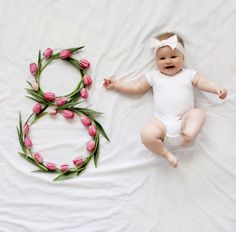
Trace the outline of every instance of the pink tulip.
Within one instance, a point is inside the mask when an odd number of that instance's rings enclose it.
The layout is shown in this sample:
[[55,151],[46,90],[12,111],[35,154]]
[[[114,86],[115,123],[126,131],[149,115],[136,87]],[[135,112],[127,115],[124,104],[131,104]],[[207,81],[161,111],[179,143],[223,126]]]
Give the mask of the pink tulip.
[[40,103],[36,103],[33,108],[33,112],[36,114],[39,114],[41,112],[42,108],[41,104]]
[[85,127],[86,125],[86,127],[91,125],[91,119],[90,118],[86,116],[82,116],[81,118],[81,122],[82,122]]
[[90,86],[93,82],[91,76],[86,74],[86,75],[83,76],[83,80],[84,84]]
[[44,51],[43,55],[45,59],[49,59],[52,55],[53,54],[53,50],[50,48],[48,48]]
[[96,127],[94,125],[90,125],[92,126],[89,126],[88,130],[89,132],[90,137],[91,136],[95,136],[97,133]]
[[88,91],[84,88],[83,87],[80,91],[80,96],[85,99],[88,97]]
[[47,163],[45,164],[47,165],[45,165],[49,171],[53,171],[56,170],[56,164],[49,162]]
[[46,100],[52,102],[54,101],[56,97],[54,93],[50,92],[45,92],[44,95],[43,95]]
[[87,150],[90,152],[94,150],[96,146],[96,144],[94,140],[90,140],[87,144]]
[[24,144],[26,148],[31,148],[32,146],[32,142],[30,138],[28,137],[27,136],[24,140]]
[[50,115],[56,115],[57,113],[58,112],[54,109],[51,110],[47,113]]
[[57,106],[61,106],[67,103],[67,98],[65,97],[60,97],[62,98],[57,98],[56,100],[56,104]]
[[79,64],[81,68],[88,69],[90,66],[90,62],[88,60],[84,59],[83,59],[79,61]]
[[26,124],[24,124],[23,128],[23,132],[26,136],[29,132],[29,126],[26,122]]
[[73,119],[74,115],[74,112],[69,110],[65,110],[67,109],[63,110],[63,112],[62,113],[65,118],[69,119]]
[[76,157],[73,161],[73,162],[75,166],[79,166],[83,165],[84,162],[83,157],[80,156]]
[[31,63],[29,66],[29,67],[31,74],[35,75],[37,73],[38,67],[36,63]]
[[43,163],[43,158],[40,153],[36,152],[38,153],[35,153],[33,156],[35,161],[40,164]]
[[60,166],[60,170],[63,172],[67,172],[69,169],[69,165],[68,164],[64,164]]
[[66,59],[70,57],[71,55],[71,51],[67,49],[66,50],[62,50],[59,54],[60,58],[62,59]]
[[33,90],[38,91],[39,87],[36,81],[31,81],[31,86]]

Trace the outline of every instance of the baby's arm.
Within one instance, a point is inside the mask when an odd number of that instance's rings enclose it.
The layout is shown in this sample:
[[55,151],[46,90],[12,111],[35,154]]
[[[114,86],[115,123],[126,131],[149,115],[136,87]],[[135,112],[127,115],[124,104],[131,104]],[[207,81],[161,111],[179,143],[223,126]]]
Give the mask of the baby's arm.
[[224,88],[220,87],[214,82],[210,80],[208,80],[204,78],[199,74],[196,74],[192,82],[193,85],[199,89],[203,91],[204,91],[218,95],[219,98],[222,99],[226,98],[227,94],[227,90]]
[[108,79],[104,79],[104,83],[103,84],[106,89],[113,89],[118,91],[119,92],[132,95],[137,94],[142,94],[148,91],[151,87],[148,83],[146,78],[147,77],[143,76],[137,80],[131,81],[130,82],[126,81],[116,80],[115,77],[111,77]]

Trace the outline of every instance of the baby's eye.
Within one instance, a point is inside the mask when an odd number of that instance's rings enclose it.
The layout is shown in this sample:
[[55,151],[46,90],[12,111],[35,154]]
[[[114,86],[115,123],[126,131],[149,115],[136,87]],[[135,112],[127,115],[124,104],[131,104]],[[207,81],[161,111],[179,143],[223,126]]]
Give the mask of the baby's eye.
[[164,60],[165,58],[166,57],[161,57],[160,60]]
[[178,56],[173,56],[170,58],[174,58],[173,59],[177,57]]

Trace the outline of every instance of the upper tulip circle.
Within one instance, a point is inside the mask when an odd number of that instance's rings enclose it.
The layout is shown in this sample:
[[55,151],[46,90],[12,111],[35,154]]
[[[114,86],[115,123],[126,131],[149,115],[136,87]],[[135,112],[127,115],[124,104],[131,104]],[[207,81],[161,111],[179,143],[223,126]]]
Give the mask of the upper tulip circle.
[[[29,66],[29,72],[33,75],[35,80],[28,82],[31,88],[26,89],[30,96],[27,96],[30,98],[37,101],[37,102],[41,102],[45,105],[52,106],[61,106],[65,104],[70,102],[74,102],[80,99],[84,100],[88,98],[89,94],[88,93],[88,88],[92,85],[93,81],[90,75],[86,74],[90,67],[90,63],[87,59],[82,59],[78,60],[74,58],[72,58],[72,54],[81,50],[84,47],[77,47],[75,48],[65,49],[61,51],[54,54],[54,51],[50,48],[48,48],[43,52],[43,57],[40,50],[38,57],[38,63],[31,63]],[[56,60],[62,60],[70,64],[78,70],[79,74],[80,80],[78,84],[72,92],[64,96],[57,97],[52,91],[44,92],[40,86],[41,74],[50,63]]]
[[[78,176],[81,172],[85,170],[91,158],[94,158],[95,166],[97,165],[99,150],[99,143],[100,135],[103,135],[109,142],[109,140],[103,128],[96,118],[100,113],[87,108],[77,107],[83,100],[88,98],[88,87],[92,85],[93,81],[89,74],[87,72],[90,66],[90,62],[85,59],[78,60],[71,57],[73,53],[82,49],[84,47],[77,47],[63,50],[54,54],[54,52],[51,48],[47,48],[41,56],[41,51],[39,51],[38,60],[37,64],[32,62],[29,66],[29,69],[34,78],[31,82],[27,81],[31,88],[26,89],[29,95],[27,97],[37,102],[33,107],[32,113],[23,124],[20,113],[19,121],[19,125],[17,128],[19,142],[22,150],[19,154],[24,158],[38,167],[40,172],[55,172],[60,174],[53,180],[62,180],[76,176]],[[80,156],[76,157],[73,161],[74,166],[72,168],[67,164],[63,164],[59,167],[54,163],[44,161],[40,151],[32,151],[33,144],[30,138],[30,126],[45,115],[54,115],[58,113],[62,114],[66,119],[71,120],[73,119],[75,114],[81,117],[81,121],[85,127],[87,127],[89,135],[91,136],[91,140],[87,142],[86,147],[89,152],[89,156],[85,159]],[[59,59],[63,60],[74,66],[80,73],[81,80],[74,90],[70,93],[64,96],[57,97],[53,92],[43,92],[40,86],[40,76],[44,69],[53,61]]]

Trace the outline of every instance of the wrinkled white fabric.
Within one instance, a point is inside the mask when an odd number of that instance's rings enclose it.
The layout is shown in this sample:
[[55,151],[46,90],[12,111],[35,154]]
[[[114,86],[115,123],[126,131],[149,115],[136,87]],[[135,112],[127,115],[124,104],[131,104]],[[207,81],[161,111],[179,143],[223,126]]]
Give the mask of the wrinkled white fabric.
[[[0,55],[0,172],[0,232],[46,232],[50,231],[83,232],[234,232],[236,227],[236,142],[236,92],[235,43],[236,31],[231,29],[236,20],[236,8],[235,1],[185,0],[180,1],[172,0],[120,0],[116,1],[100,0],[60,0],[54,1],[48,0],[34,1],[1,0],[0,5]],[[20,149],[16,132],[18,121],[18,112],[21,111],[24,121],[31,113],[34,102],[25,97],[27,84],[26,80],[32,80],[28,67],[29,63],[37,61],[38,50],[50,47],[58,49],[86,45],[82,52],[75,55],[76,58],[85,58],[91,61],[92,66],[90,72],[94,82],[89,91],[88,103],[90,108],[105,113],[98,118],[110,138],[110,144],[102,137],[97,169],[92,162],[86,171],[77,178],[62,182],[51,182],[55,175],[30,172],[36,168],[21,158],[17,153]],[[185,148],[175,148],[175,153],[179,159],[179,167],[174,169],[163,159],[149,152],[141,143],[140,132],[145,124],[153,117],[153,103],[151,91],[141,96],[128,96],[104,90],[102,86],[103,78],[114,75],[121,79],[134,80],[155,67],[155,60],[149,45],[151,37],[166,31],[175,31],[183,35],[185,42],[185,60],[186,66],[197,70],[204,76],[228,88],[228,98],[224,101],[219,100],[216,96],[196,91],[197,105],[206,111],[206,123],[194,144]],[[40,149],[46,159],[57,162],[71,162],[75,154],[83,154],[85,150],[84,144],[89,136],[77,117],[72,121],[68,121],[59,115],[54,118],[44,117],[35,124],[30,132],[35,149]],[[61,61],[57,61],[46,68],[42,76],[42,89],[63,95],[72,90],[78,82],[78,74],[75,69]]]

